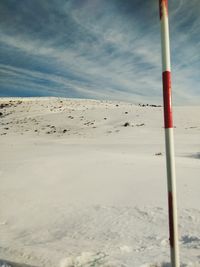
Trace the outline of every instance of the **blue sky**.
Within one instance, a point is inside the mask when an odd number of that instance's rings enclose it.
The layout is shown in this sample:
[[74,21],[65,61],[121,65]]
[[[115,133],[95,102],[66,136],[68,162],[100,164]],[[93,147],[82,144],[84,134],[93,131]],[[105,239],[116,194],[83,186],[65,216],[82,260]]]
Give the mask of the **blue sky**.
[[[54,96],[122,100],[136,102],[162,103],[161,66],[160,43],[160,26],[157,0],[54,0],[0,0],[0,96]],[[172,74],[173,102],[177,104],[200,104],[200,98],[200,0],[195,0],[169,0],[172,67]]]

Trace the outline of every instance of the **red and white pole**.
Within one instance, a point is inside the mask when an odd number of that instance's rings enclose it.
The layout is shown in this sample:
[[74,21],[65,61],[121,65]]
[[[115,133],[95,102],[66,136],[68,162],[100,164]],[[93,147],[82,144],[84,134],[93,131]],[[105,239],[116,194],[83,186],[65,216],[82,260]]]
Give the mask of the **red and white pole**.
[[177,211],[176,188],[175,160],[174,157],[174,146],[173,123],[172,113],[171,90],[171,75],[170,52],[169,32],[168,11],[168,0],[159,0],[160,19],[161,25],[161,35],[162,57],[162,69],[163,89],[164,111],[165,139],[166,151],[166,157],[168,189],[168,203],[169,225],[169,234],[171,258],[171,263],[172,267],[180,267],[179,257],[178,234]]

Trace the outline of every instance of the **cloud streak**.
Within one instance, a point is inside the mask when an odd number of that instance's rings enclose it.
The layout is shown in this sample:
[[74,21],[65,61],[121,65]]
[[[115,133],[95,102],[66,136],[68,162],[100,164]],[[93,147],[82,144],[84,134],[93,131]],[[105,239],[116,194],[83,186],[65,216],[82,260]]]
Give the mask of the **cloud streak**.
[[[0,61],[0,96],[13,95],[17,96],[22,95],[48,95],[72,97],[128,100],[135,102],[147,101],[152,102],[162,102],[161,77],[160,40],[160,28],[156,1],[146,1],[142,4],[137,0],[131,2],[115,0],[108,1],[102,0],[86,0],[32,1],[28,0],[24,1],[2,0],[0,4],[0,46],[1,50]],[[195,0],[190,3],[185,0],[180,0],[169,7],[172,11],[170,19],[171,25],[174,101],[178,103],[197,103],[199,99],[199,93],[197,89],[200,77],[199,73],[200,65],[199,56],[200,40],[198,10],[200,4]]]

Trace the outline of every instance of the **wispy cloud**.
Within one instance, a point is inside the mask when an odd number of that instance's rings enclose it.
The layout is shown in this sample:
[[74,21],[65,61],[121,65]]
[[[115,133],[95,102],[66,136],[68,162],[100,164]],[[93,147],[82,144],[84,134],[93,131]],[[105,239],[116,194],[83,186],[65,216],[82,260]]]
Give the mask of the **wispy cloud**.
[[[136,102],[141,101],[162,102],[161,77],[160,40],[160,29],[157,6],[154,1],[144,1],[143,5],[140,1],[125,1],[113,0],[109,1],[103,0],[68,0],[36,1],[24,0],[18,1],[2,0],[0,4],[0,47],[1,51],[0,60],[0,95],[54,95],[70,97],[107,98],[126,100]],[[199,71],[200,65],[199,61],[200,31],[198,14],[197,10],[200,6],[197,0],[192,1],[180,0],[171,5],[171,22],[173,77],[174,99],[176,103],[196,103],[199,99],[198,85],[200,78]]]

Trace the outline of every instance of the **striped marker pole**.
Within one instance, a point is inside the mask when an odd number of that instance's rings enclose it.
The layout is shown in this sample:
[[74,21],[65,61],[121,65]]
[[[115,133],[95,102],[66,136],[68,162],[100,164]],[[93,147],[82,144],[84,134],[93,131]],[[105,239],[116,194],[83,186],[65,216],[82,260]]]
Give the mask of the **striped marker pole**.
[[171,267],[180,267],[179,257],[178,236],[177,209],[176,192],[175,160],[174,159],[174,147],[173,124],[172,112],[171,93],[171,77],[170,54],[169,33],[168,10],[168,0],[159,0],[160,19],[161,25],[161,35],[162,57],[162,69],[163,89],[164,111],[165,138],[166,154],[167,175],[168,193],[168,203],[169,225],[169,235],[171,258]]

